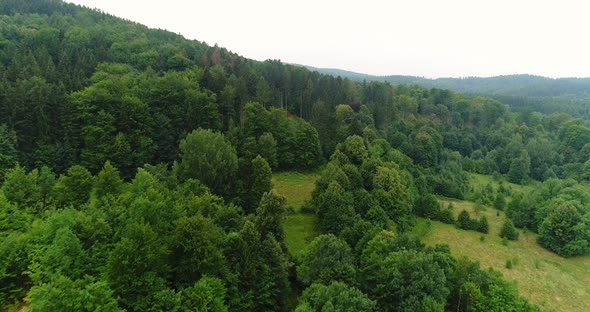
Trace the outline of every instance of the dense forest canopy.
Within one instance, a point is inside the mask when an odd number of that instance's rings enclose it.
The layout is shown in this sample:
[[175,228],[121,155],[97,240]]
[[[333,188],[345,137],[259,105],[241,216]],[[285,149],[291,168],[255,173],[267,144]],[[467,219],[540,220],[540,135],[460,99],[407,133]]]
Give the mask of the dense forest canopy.
[[377,76],[336,69],[317,68],[309,66],[304,66],[310,70],[329,75],[345,77],[358,82],[367,81],[384,81],[396,85],[406,84],[411,85],[416,85],[428,88],[435,88],[448,89],[457,92],[487,96],[497,99],[509,105],[512,109],[520,111],[525,110],[530,110],[549,114],[559,112],[565,112],[576,117],[590,120],[590,78],[552,78],[522,74],[518,75],[508,75],[489,77],[438,78],[430,79],[422,77],[397,75]]
[[[503,235],[513,237],[514,226],[538,231],[540,244],[564,256],[590,254],[590,194],[585,186],[590,177],[590,128],[585,122],[564,113],[547,115],[531,111],[513,111],[497,99],[377,81],[360,82],[322,74],[272,60],[257,63],[223,49],[60,1],[39,0],[29,1],[9,0],[0,2],[0,310],[9,310],[24,302],[30,311],[445,311],[537,311],[497,272],[480,268],[477,262],[453,257],[447,245],[428,247],[408,234],[420,216],[487,233],[487,220],[473,218],[466,213],[456,220],[450,210],[440,207],[436,196],[464,199],[471,192],[467,172],[495,175],[519,184],[535,182],[542,187],[505,202],[503,190],[487,189],[476,194],[474,200],[506,210],[512,221]],[[299,259],[288,253],[283,222],[289,211],[283,196],[272,191],[272,171],[315,170],[322,172],[305,210],[319,217],[319,234],[307,247]]]

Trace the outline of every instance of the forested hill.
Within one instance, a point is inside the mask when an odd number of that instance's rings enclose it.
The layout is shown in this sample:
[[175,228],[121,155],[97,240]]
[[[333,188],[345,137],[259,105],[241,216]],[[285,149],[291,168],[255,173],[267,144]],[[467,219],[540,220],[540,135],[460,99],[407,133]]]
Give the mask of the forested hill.
[[[565,257],[590,255],[590,127],[583,121],[563,113],[549,115],[528,111],[513,111],[499,100],[442,90],[372,81],[360,83],[271,60],[259,63],[226,50],[57,0],[3,0],[0,9],[0,311],[307,311],[538,311],[500,273],[480,267],[476,261],[455,258],[447,245],[426,246],[410,234],[419,217],[434,219],[488,235],[489,225],[485,216],[472,218],[465,210],[457,221],[451,207],[442,209],[437,196],[500,203],[516,226],[538,233],[540,245]],[[316,171],[318,177],[310,199],[299,208],[318,223],[311,225],[318,234],[296,258],[290,251],[283,223],[290,210],[283,196],[272,191],[272,171]],[[473,191],[467,171],[521,184],[534,183],[541,186],[520,197],[501,187]]]
[[544,113],[566,112],[574,116],[590,120],[590,78],[550,78],[523,74],[519,75],[507,75],[483,78],[479,77],[449,78],[441,78],[431,79],[414,76],[393,75],[379,76],[371,75],[336,69],[320,68],[304,66],[308,69],[329,75],[345,77],[358,82],[367,81],[385,81],[395,85],[405,84],[410,85],[417,85],[428,88],[436,88],[447,89],[462,93],[475,94],[493,97],[509,105],[514,109],[528,109]]

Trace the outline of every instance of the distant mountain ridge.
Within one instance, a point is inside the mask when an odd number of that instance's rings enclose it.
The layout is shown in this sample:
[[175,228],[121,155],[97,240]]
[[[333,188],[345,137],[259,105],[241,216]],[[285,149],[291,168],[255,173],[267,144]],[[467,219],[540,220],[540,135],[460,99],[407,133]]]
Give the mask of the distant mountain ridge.
[[547,113],[565,112],[574,116],[590,120],[590,78],[551,78],[526,74],[507,75],[488,77],[440,78],[432,79],[415,76],[396,75],[378,76],[337,69],[325,68],[319,68],[305,65],[301,65],[313,71],[325,74],[347,78],[357,81],[385,81],[395,85],[405,84],[410,85],[417,85],[428,88],[434,88],[447,89],[466,94],[490,96],[502,101],[515,109],[527,109]]

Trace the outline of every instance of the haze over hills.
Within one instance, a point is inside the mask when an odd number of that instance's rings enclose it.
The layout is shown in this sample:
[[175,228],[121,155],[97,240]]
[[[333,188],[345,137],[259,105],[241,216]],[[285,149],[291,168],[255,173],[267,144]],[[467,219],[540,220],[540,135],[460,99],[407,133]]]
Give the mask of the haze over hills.
[[[463,311],[590,311],[590,125],[575,117],[514,110],[498,100],[441,89],[335,77],[273,60],[255,61],[228,50],[58,0],[0,0],[0,287],[0,312],[19,311],[299,311]],[[426,244],[426,240],[458,234],[458,246]]]
[[415,76],[397,75],[378,76],[331,68],[318,68],[305,65],[301,65],[311,70],[330,75],[339,76],[360,82],[365,81],[385,81],[395,85],[416,85],[428,88],[448,89],[463,93],[490,96],[502,101],[515,109],[528,109],[544,113],[565,112],[584,119],[590,119],[590,78],[553,78],[524,74],[505,75],[490,77],[435,78],[433,79]]

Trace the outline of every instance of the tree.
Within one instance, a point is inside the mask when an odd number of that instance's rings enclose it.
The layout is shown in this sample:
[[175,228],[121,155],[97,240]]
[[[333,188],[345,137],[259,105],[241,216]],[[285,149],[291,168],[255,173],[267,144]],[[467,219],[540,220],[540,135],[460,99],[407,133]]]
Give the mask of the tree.
[[94,178],[88,170],[82,166],[76,165],[68,169],[66,176],[65,174],[61,176],[55,186],[55,190],[56,196],[60,204],[64,206],[72,205],[76,208],[79,208],[88,201],[94,182]]
[[182,307],[183,311],[190,311],[194,310],[198,311],[219,312],[227,312],[228,309],[224,302],[224,300],[226,293],[226,289],[222,281],[217,278],[206,276],[204,276],[191,287],[183,289],[181,293],[182,299]]
[[332,181],[327,188],[318,198],[316,202],[320,225],[326,232],[330,233],[339,234],[341,230],[351,225],[355,214],[352,202],[352,198],[351,194],[345,191],[336,181]]
[[577,210],[575,206],[570,203],[565,203],[556,207],[543,222],[539,229],[539,243],[549,249],[554,251],[560,255],[568,257],[587,254],[590,250],[590,228],[583,222],[580,214]]
[[145,224],[132,223],[127,226],[125,235],[114,247],[110,253],[106,262],[105,275],[110,286],[114,291],[115,295],[119,296],[121,306],[132,311],[143,311],[153,305],[152,295],[165,288],[164,279],[168,270],[165,260],[168,253],[167,247],[163,244],[149,225]]
[[313,283],[319,283],[326,284],[332,281],[350,282],[354,282],[355,274],[354,260],[350,248],[346,242],[336,237],[332,234],[325,234],[317,237],[307,246],[301,259],[301,263],[298,268],[298,277],[304,285],[309,285]]
[[519,157],[512,160],[508,174],[508,178],[510,182],[520,184],[524,183],[528,176],[530,172],[530,158],[526,150],[522,150]]
[[271,191],[272,187],[272,172],[270,167],[266,160],[259,155],[251,161],[249,171],[249,176],[242,178],[246,181],[242,181],[245,186],[242,194],[241,194],[244,210],[250,212],[254,210],[258,206],[263,195],[264,194]]
[[4,181],[4,177],[7,171],[8,170],[14,167],[17,161],[17,153],[15,148],[16,140],[16,135],[14,132],[10,132],[5,125],[1,125],[0,128],[0,182]]
[[256,215],[255,222],[258,232],[264,237],[271,235],[280,243],[284,243],[285,239],[285,235],[283,227],[283,222],[287,214],[286,199],[284,196],[276,194],[273,190],[263,194],[259,207],[256,210]]
[[476,230],[482,233],[487,234],[489,231],[489,224],[486,216],[482,216],[478,222]]
[[229,186],[237,171],[237,156],[235,150],[228,141],[224,138],[223,134],[209,130],[197,129],[190,133],[180,142],[180,157],[181,159],[179,172],[183,179],[197,179],[209,187],[216,194],[224,195],[229,191]]
[[496,195],[496,196],[493,203],[494,207],[500,210],[504,210],[504,209],[506,205],[505,195],[500,192],[499,191]]
[[457,219],[457,227],[461,228],[462,229],[470,229],[471,227],[472,222],[471,217],[470,217],[468,212],[464,210],[462,210],[458,216]]
[[225,234],[221,228],[214,224],[211,220],[199,215],[189,217],[184,217],[177,221],[177,225],[174,233],[173,256],[173,266],[174,282],[177,287],[187,287],[192,285],[204,275],[221,277],[225,275],[227,271],[227,266],[225,258],[222,251],[222,246],[225,236]]
[[519,234],[514,225],[510,219],[506,219],[503,224],[502,229],[501,227],[500,237],[505,238],[509,240],[518,240],[519,236]]
[[450,292],[448,288],[444,269],[437,261],[433,254],[411,250],[394,251],[384,257],[372,257],[370,261],[364,263],[361,272],[363,276],[362,290],[376,300],[381,311],[422,311],[425,305],[432,307],[429,311],[442,311],[447,297]]
[[33,286],[27,296],[26,300],[30,305],[27,310],[32,312],[51,311],[107,311],[118,312],[124,310],[118,307],[117,302],[111,289],[106,282],[87,276],[79,280],[73,280],[64,276],[59,276],[50,282]]
[[299,301],[299,304],[295,310],[297,312],[320,311],[365,312],[375,311],[376,306],[376,302],[372,300],[358,289],[349,286],[341,282],[334,281],[326,286],[319,283],[314,283],[304,291]]
[[102,197],[110,194],[115,196],[119,194],[122,190],[123,186],[123,182],[121,178],[117,169],[111,165],[110,161],[107,161],[97,176],[94,185],[94,192],[98,198],[102,198]]

